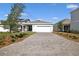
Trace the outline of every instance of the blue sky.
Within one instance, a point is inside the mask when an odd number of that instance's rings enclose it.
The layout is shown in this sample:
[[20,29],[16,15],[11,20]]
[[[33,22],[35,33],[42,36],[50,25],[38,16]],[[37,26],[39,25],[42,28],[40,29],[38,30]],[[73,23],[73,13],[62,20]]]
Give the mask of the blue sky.
[[[75,3],[71,4],[66,4],[62,3],[64,4],[60,3],[61,4],[51,3],[52,4],[48,3],[38,3],[40,4],[36,3],[35,4],[33,3],[32,3],[25,4],[26,8],[25,7],[23,14],[22,12],[22,17],[20,17],[24,19],[28,18],[32,20],[38,20],[38,19],[51,22],[54,23],[55,23],[66,18],[70,18],[70,12],[75,9],[78,8],[79,4],[73,4]],[[10,3],[3,3],[1,4],[0,5],[0,20],[6,20],[7,18],[7,14],[11,13],[10,12],[11,6],[14,4]]]

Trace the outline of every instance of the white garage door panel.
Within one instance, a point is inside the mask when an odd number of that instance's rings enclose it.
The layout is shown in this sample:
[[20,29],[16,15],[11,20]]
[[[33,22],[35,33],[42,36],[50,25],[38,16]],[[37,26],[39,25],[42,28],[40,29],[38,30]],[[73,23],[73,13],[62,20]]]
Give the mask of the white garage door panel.
[[51,28],[49,27],[37,27],[37,32],[50,32]]
[[34,26],[33,27],[33,32],[52,32],[53,30],[53,26],[51,25],[36,25]]

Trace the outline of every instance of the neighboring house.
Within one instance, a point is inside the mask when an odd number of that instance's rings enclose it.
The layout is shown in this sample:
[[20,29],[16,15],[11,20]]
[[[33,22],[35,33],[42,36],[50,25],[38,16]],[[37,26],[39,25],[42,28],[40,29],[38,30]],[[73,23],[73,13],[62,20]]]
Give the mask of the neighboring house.
[[55,23],[53,26],[53,31],[55,32],[59,32],[60,28],[59,30],[58,23]]
[[20,27],[19,28],[22,32],[26,31],[39,32],[53,32],[53,24],[45,21],[37,20],[35,21],[23,22],[19,22]]
[[[57,31],[68,32],[70,31],[70,24],[71,20],[69,19],[65,19],[59,22],[54,25],[54,31]],[[61,26],[60,24],[61,22]],[[61,28],[60,29],[60,27],[61,27]]]
[[[53,32],[53,24],[48,22],[39,20],[34,21],[30,21],[28,18],[27,20],[19,19],[18,22],[19,26],[18,30],[22,32],[28,31],[37,32]],[[3,25],[1,25],[0,30],[0,32],[5,32],[9,31],[9,29],[5,29],[4,30]]]
[[62,22],[62,27],[63,25],[62,30],[65,32],[70,32],[70,26],[71,20],[69,19],[64,19]]
[[79,32],[79,8],[71,12],[71,21],[70,28],[71,32]]
[[1,23],[1,20],[0,23],[0,32],[9,32],[9,29],[5,29]]

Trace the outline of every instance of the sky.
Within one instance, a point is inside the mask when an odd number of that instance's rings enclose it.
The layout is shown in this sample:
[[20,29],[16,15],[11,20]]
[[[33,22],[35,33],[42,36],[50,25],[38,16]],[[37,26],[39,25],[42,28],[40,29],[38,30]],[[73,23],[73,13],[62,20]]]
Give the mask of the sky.
[[[51,22],[54,24],[58,22],[59,21],[63,20],[64,19],[70,19],[71,17],[70,11],[71,12],[73,10],[77,9],[79,6],[79,4],[75,4],[73,3],[69,4],[65,3],[25,3],[27,4],[23,4],[27,7],[23,10],[25,11],[20,14],[23,15],[19,18],[27,19],[28,18],[32,21],[37,20],[41,20]],[[0,3],[0,20],[6,20],[7,19],[7,15],[10,13],[11,7],[13,4],[14,3]]]

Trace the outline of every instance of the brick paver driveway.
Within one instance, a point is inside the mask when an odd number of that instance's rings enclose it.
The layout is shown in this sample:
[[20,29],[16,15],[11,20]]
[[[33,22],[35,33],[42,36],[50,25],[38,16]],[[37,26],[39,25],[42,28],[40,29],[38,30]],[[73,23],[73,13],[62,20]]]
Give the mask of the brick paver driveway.
[[4,47],[0,49],[0,55],[4,55],[9,56],[7,55],[12,56],[12,55],[15,56],[24,56],[29,55],[27,56],[32,55],[33,57],[33,55],[37,56],[35,55],[42,56],[49,56],[50,55],[51,56],[56,55],[54,56],[60,55],[58,56],[63,55],[68,55],[66,56],[73,55],[79,55],[79,43],[71,41],[57,35],[50,33],[37,33],[33,35],[20,42],[12,44],[8,46]]

